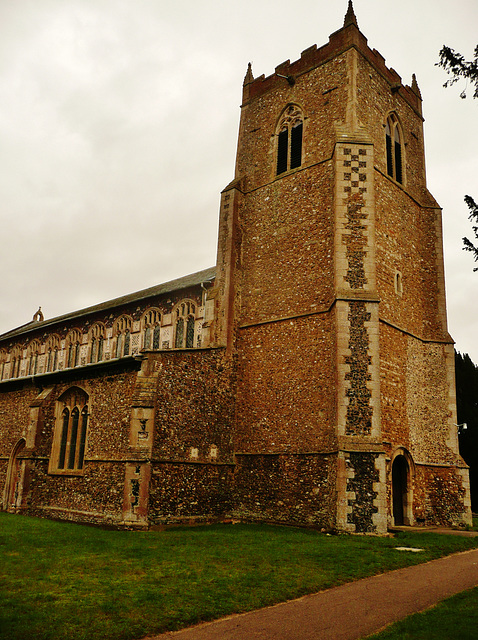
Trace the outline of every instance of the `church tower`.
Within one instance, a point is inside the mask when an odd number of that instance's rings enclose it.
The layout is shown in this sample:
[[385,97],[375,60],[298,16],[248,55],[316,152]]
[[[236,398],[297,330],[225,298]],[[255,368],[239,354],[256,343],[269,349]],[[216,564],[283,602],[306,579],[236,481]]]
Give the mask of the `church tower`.
[[407,87],[361,33],[350,1],[342,28],[331,35],[327,45],[305,49],[298,60],[279,64],[272,75],[254,78],[250,64],[244,80],[235,177],[222,193],[217,268],[215,345],[225,346],[236,367],[235,454],[236,515],[251,519],[304,524],[355,532],[385,532],[390,525],[432,523],[457,524],[471,522],[468,471],[459,455],[456,422],[453,343],[447,331],[440,208],[426,187],[421,94],[415,76]]

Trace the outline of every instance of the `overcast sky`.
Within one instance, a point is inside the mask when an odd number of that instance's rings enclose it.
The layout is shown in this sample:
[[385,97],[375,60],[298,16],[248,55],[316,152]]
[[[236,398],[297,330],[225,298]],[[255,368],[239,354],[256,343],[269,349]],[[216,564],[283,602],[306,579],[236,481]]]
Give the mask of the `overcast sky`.
[[[0,295],[0,334],[29,321],[40,304],[47,319],[215,265],[219,194],[233,177],[243,78],[250,60],[255,76],[270,75],[282,60],[295,60],[310,44],[325,45],[330,34],[342,26],[348,0],[303,0],[299,3],[276,0],[25,0],[0,0],[0,209],[2,236]],[[444,210],[444,227],[449,327],[460,351],[466,352],[478,363],[478,273],[474,273],[472,255],[462,251],[462,235],[473,236],[463,195],[478,197],[478,100],[459,99],[465,83],[444,90],[445,72],[434,66],[443,43],[471,58],[478,39],[478,1],[466,0],[355,0],[354,7],[360,28],[371,48],[377,48],[408,85],[415,72],[424,100],[428,187]]]

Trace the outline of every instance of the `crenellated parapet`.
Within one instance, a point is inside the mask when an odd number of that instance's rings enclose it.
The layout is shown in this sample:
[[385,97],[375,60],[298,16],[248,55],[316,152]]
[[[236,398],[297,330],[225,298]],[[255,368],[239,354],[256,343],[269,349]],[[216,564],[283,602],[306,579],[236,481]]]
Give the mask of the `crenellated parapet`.
[[254,79],[250,64],[243,84],[243,106],[270,91],[274,91],[283,86],[287,79],[292,87],[296,78],[340,55],[351,48],[356,48],[389,84],[391,92],[398,92],[421,116],[422,110],[420,92],[415,78],[411,86],[402,84],[402,80],[399,74],[392,68],[387,67],[384,57],[375,49],[371,49],[367,43],[367,39],[360,31],[356,22],[352,20],[346,20],[344,26],[339,30],[330,35],[328,43],[319,48],[314,44],[303,51],[300,58],[292,63],[288,60],[281,63],[275,68],[274,74],[266,77],[264,74]]

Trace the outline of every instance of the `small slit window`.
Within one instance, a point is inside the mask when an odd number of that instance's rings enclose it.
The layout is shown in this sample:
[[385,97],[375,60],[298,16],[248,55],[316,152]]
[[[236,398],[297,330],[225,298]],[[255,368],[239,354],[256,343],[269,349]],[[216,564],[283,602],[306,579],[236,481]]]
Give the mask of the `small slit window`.
[[397,295],[401,296],[403,292],[402,275],[398,270],[395,274],[394,278],[395,292]]
[[277,137],[277,155],[276,174],[279,175],[289,170],[300,167],[302,163],[303,151],[303,116],[298,106],[290,105],[286,110],[279,123]]

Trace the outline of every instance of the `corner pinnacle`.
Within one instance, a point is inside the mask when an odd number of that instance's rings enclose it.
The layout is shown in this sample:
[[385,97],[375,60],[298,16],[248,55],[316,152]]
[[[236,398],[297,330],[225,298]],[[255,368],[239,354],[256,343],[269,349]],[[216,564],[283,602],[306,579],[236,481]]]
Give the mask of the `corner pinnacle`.
[[356,17],[354,11],[353,7],[352,0],[349,0],[348,5],[347,13],[346,13],[344,21],[344,27],[351,26],[349,25],[354,24],[358,29],[358,25]]
[[244,86],[253,82],[254,81],[254,77],[252,71],[252,66],[250,62],[249,61],[247,71],[244,79],[243,86]]
[[416,75],[414,74],[412,74],[412,83],[411,88],[414,93],[421,99],[422,98],[420,90],[417,82]]

